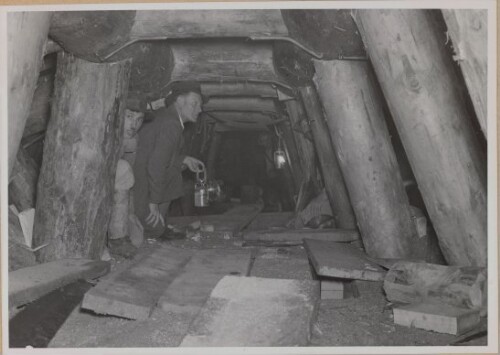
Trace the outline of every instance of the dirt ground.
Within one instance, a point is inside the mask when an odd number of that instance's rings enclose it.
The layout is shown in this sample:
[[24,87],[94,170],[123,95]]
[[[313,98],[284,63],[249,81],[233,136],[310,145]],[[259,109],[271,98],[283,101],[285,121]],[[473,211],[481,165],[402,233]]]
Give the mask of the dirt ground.
[[[442,346],[454,341],[455,336],[394,325],[392,318],[392,310],[384,296],[381,282],[356,281],[360,297],[338,300],[321,300],[318,309],[317,319],[312,328],[311,346],[320,347],[329,346]],[[166,311],[157,308],[147,321],[134,321],[108,316],[98,316],[76,308],[51,342],[50,347],[174,347],[180,344],[194,316],[193,314],[179,312],[178,310]],[[310,268],[306,252],[302,246],[292,247],[252,247],[254,259],[251,264],[250,276],[273,278],[312,279]],[[240,239],[224,239],[204,238],[200,240],[180,240],[165,242],[173,246],[196,249],[201,248],[242,248]],[[113,273],[127,266],[131,262],[126,260],[118,260],[113,268]],[[146,252],[150,248],[155,248],[157,241],[145,242],[140,253]],[[486,336],[471,342],[467,345],[486,345]]]

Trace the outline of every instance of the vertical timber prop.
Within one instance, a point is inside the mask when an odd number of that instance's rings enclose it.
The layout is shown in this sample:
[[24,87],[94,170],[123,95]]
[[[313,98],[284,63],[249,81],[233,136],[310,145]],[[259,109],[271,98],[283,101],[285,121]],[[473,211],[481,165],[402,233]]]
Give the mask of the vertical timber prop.
[[222,137],[222,133],[215,130],[212,130],[212,135],[208,153],[207,162],[206,166],[208,177],[213,180],[216,178],[216,166],[217,158],[220,152],[220,148]]
[[473,132],[466,108],[459,91],[459,83],[452,70],[452,58],[445,52],[444,44],[439,42],[429,13],[424,10],[359,10],[353,14],[365,44],[393,117],[431,219],[437,233],[440,246],[447,262],[452,265],[486,266],[487,259],[486,159]]
[[123,137],[124,117],[124,104],[126,97],[130,71],[130,61],[126,61],[109,64],[94,64],[74,57],[66,53],[60,53],[58,57],[54,96],[50,119],[45,140],[43,161],[38,183],[36,211],[34,230],[34,247],[49,244],[38,252],[37,258],[42,262],[65,258],[100,258],[106,237],[113,199],[115,174]]
[[9,177],[16,160],[17,153],[31,105],[41,65],[49,29],[51,16],[51,12],[19,12],[7,14],[7,32],[8,54],[7,62],[8,68],[8,170]]
[[487,58],[487,41],[488,37],[487,32],[488,28],[487,23],[487,10],[459,9],[443,9],[442,11],[448,29],[448,33],[452,40],[455,53],[454,58],[459,64],[465,79],[479,123],[485,137],[487,138]]
[[33,159],[31,158],[23,147],[19,147],[17,154],[17,158],[11,173],[11,181],[9,184],[9,204],[11,203],[15,205],[17,209],[21,212],[31,208],[35,208],[36,196],[36,190],[39,172],[37,165]]
[[289,178],[293,183],[295,195],[299,193],[300,187],[304,175],[298,159],[298,154],[292,131],[291,126],[289,121],[285,121],[279,126],[281,127],[283,140],[284,148],[287,158],[287,164],[286,168],[288,171]]
[[356,221],[341,171],[336,157],[334,153],[332,143],[324,117],[321,104],[314,86],[308,85],[299,89],[310,124],[316,148],[322,171],[325,188],[333,211],[335,223],[337,228],[350,229],[356,229]]
[[318,61],[314,60],[316,72],[314,80],[325,111],[333,145],[339,162],[366,251],[371,256],[381,258],[403,258],[410,257],[412,252],[412,242],[417,241],[416,229],[411,217],[408,199],[383,114],[382,97],[377,94],[369,70],[368,63],[360,61]]
[[[303,181],[311,182],[315,185],[317,181],[316,170],[317,172],[315,150],[313,142],[306,137],[307,131],[307,124],[303,108],[300,102],[296,100],[287,100],[285,103],[291,125],[291,130],[293,134],[299,160],[303,173]],[[315,193],[319,192],[319,186],[315,186],[316,190]]]

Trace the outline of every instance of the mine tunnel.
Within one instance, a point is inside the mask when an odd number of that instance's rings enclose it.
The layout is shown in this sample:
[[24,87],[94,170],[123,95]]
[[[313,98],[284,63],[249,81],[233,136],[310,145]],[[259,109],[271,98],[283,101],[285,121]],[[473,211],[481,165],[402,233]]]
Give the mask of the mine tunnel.
[[8,14],[9,98],[8,104],[9,248],[9,334],[11,347],[132,347],[442,345],[468,343],[486,346],[487,298],[487,134],[486,95],[487,81],[486,10],[358,9],[298,9],[192,10],[148,10],[17,12]]

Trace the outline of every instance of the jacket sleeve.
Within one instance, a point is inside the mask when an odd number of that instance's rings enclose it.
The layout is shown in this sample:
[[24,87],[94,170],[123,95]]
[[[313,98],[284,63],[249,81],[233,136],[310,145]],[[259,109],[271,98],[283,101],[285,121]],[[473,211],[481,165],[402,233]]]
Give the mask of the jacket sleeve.
[[177,170],[176,163],[173,158],[179,154],[175,151],[179,148],[180,139],[182,138],[182,130],[174,124],[167,122],[162,122],[155,137],[154,147],[148,161],[147,169],[149,185],[149,199],[150,203],[159,203],[166,202],[162,198],[170,182],[170,178],[173,174],[172,169]]

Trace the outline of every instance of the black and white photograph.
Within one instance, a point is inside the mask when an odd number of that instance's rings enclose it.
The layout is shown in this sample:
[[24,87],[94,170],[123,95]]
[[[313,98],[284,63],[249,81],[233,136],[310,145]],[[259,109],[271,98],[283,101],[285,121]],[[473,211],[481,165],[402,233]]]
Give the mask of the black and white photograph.
[[387,1],[259,2],[0,6],[4,26],[1,33],[2,147],[2,344],[5,354],[36,353],[49,347],[53,354],[119,354],[209,354],[452,353],[498,353],[498,306],[496,62],[497,43],[496,0],[472,1]]

